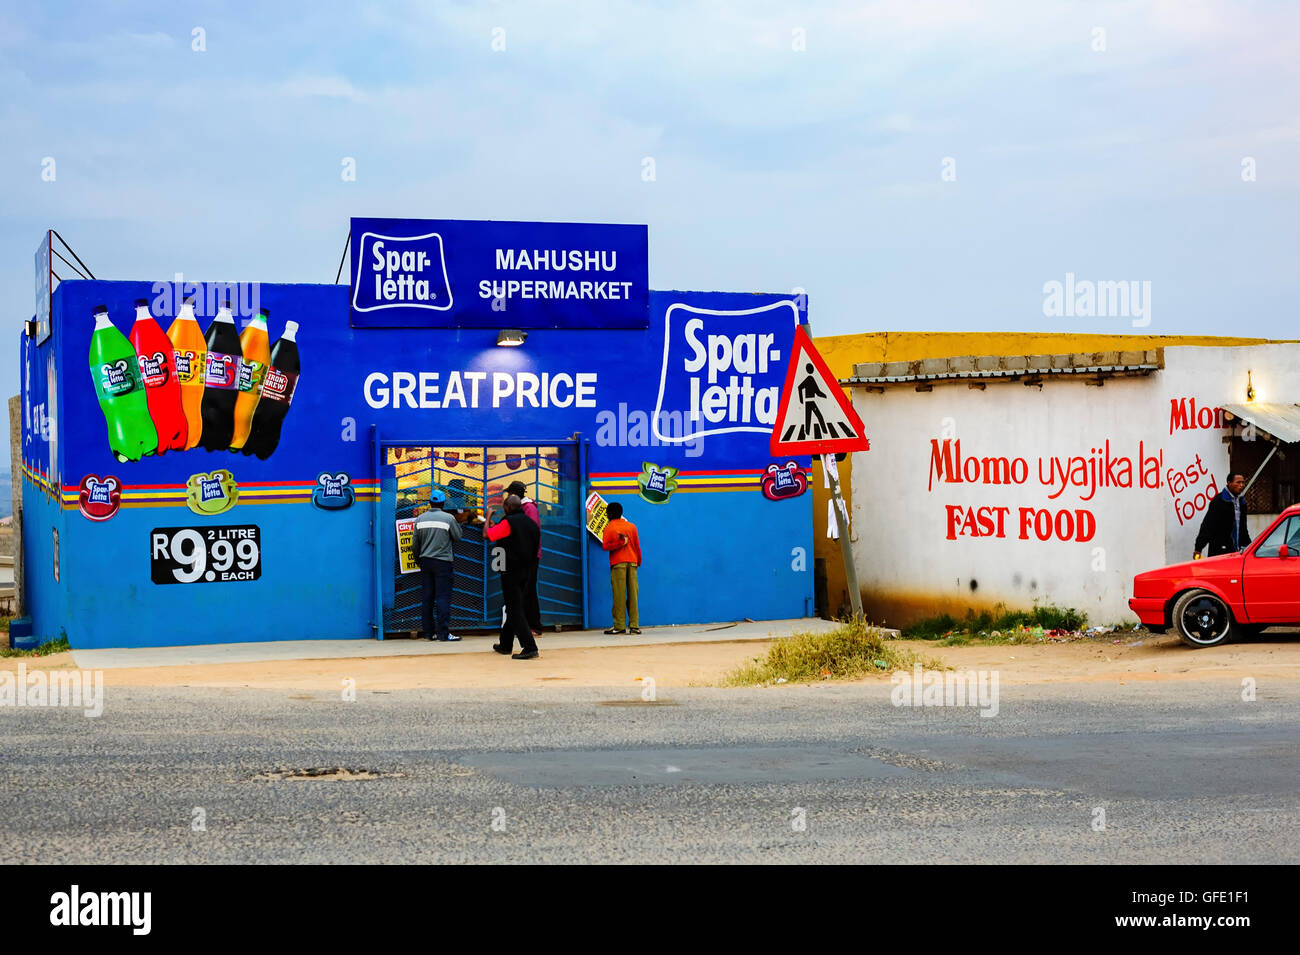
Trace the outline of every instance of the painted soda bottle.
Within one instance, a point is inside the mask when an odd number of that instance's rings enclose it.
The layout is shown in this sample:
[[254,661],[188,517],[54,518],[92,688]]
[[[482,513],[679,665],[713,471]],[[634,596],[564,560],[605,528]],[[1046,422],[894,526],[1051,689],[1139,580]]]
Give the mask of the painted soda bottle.
[[255,410],[259,402],[270,359],[270,347],[267,326],[268,310],[264,308],[245,327],[240,337],[242,357],[239,369],[238,388],[234,414],[234,431],[230,446],[231,451],[241,450],[248,439]]
[[243,454],[253,454],[264,460],[274,452],[280,440],[282,424],[295,393],[300,373],[300,361],[296,338],[298,323],[289,320],[282,336],[270,350],[270,366],[264,379],[261,397],[253,416],[250,434],[243,447]]
[[210,451],[227,450],[233,434],[241,346],[234,322],[230,302],[224,302],[209,327],[206,336],[206,353],[204,391],[201,405],[202,431],[200,445]]
[[168,450],[183,450],[187,444],[188,428],[181,401],[180,386],[175,373],[175,359],[173,346],[150,313],[147,299],[136,299],[136,317],[129,339],[136,353],[141,377],[144,383],[149,412],[158,436],[157,452],[162,455]]
[[167,331],[167,337],[174,349],[176,378],[179,383],[182,407],[187,423],[187,438],[185,449],[192,449],[198,445],[202,431],[201,407],[203,398],[205,374],[206,345],[202,331],[195,317],[193,299],[187,299]]
[[90,344],[89,365],[100,406],[106,420],[109,445],[120,462],[136,461],[154,452],[158,445],[157,432],[149,414],[149,406],[135,351],[128,340],[111,322],[106,305],[98,305],[94,309],[95,325]]

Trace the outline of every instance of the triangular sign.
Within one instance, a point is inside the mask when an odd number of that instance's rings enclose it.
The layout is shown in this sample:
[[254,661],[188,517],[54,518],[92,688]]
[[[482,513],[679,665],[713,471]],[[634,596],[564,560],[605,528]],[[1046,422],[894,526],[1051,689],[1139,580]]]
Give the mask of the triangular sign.
[[803,326],[797,326],[795,332],[790,360],[770,441],[770,451],[775,456],[832,453],[869,450],[863,423],[826,364],[814,347]]

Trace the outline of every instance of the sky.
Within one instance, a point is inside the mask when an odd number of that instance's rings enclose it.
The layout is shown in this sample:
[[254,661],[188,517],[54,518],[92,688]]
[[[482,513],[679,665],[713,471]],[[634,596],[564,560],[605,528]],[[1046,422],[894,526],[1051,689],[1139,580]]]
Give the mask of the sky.
[[[964,2],[740,2],[398,3],[0,3],[0,303],[13,337],[0,376],[5,395],[18,393],[18,329],[34,312],[34,251],[45,229],[55,227],[99,278],[333,283],[352,215],[648,223],[651,288],[781,292],[805,289],[815,335],[884,330],[1051,331],[1299,337],[1300,3],[1184,0]],[[1049,305],[1048,287],[1071,281],[1136,283],[1131,315],[1063,314]]]

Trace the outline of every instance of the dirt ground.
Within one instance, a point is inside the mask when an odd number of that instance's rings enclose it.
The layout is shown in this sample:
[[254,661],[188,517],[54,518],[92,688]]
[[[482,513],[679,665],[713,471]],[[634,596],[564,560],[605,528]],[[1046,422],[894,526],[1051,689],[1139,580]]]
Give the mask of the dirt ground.
[[[360,658],[110,669],[103,671],[108,686],[173,686],[240,687],[338,691],[344,679],[355,679],[357,690],[390,690],[414,688],[507,688],[557,686],[639,686],[641,678],[651,677],[658,688],[716,684],[731,669],[763,653],[770,642],[728,642],[547,650],[543,638],[541,659],[517,662],[491,652]],[[1112,640],[1040,645],[1013,645],[940,648],[921,641],[898,641],[898,645],[938,659],[956,669],[998,670],[1002,685],[1068,682],[1132,682],[1254,677],[1300,679],[1300,633],[1280,632],[1216,648],[1192,650],[1173,637],[1136,634]],[[0,669],[14,670],[22,659],[29,669],[75,668],[72,653],[39,658],[0,658]],[[862,682],[888,682],[888,672]]]

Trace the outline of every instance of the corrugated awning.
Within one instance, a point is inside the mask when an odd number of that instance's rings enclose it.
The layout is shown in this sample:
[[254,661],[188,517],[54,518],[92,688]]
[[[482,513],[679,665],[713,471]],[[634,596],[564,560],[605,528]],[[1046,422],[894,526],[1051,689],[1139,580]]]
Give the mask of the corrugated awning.
[[1256,402],[1246,404],[1224,404],[1220,408],[1233,417],[1249,423],[1259,430],[1283,443],[1300,443],[1300,405]]
[[1146,376],[1163,369],[1163,349],[1046,355],[1002,355],[964,356],[906,361],[855,363],[853,377],[839,381],[841,385],[862,386],[878,391],[887,385],[911,384],[924,385],[944,382],[973,384],[1000,381],[1024,380],[1029,383],[1072,376],[1084,376],[1100,381],[1106,378]]

